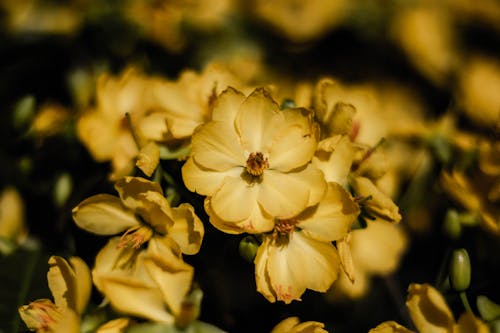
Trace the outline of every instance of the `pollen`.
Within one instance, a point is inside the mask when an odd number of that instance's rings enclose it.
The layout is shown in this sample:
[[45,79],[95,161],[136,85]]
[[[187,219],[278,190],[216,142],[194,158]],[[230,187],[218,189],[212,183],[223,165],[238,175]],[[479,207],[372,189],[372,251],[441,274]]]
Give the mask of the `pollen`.
[[246,162],[246,171],[253,176],[257,177],[262,175],[265,169],[269,167],[268,159],[260,152],[254,152],[249,155],[249,156]]

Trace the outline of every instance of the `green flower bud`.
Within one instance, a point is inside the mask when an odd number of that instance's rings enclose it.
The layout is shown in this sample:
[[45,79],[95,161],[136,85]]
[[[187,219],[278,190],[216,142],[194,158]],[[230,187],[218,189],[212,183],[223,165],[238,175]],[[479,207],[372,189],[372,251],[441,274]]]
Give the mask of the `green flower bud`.
[[447,211],[443,225],[443,230],[448,237],[455,240],[459,238],[461,234],[462,230],[462,227],[459,214],[456,210],[451,209]]
[[70,174],[66,173],[60,174],[55,182],[53,195],[55,203],[59,208],[64,205],[68,199],[72,191],[73,187],[73,182]]
[[31,121],[35,113],[35,107],[36,101],[34,97],[29,94],[18,101],[14,107],[13,114],[13,125],[16,129],[20,129],[27,126]]
[[239,252],[242,257],[247,261],[252,263],[256,255],[257,250],[260,244],[259,243],[257,239],[253,236],[246,236],[240,241],[239,246]]
[[450,283],[453,289],[460,292],[465,290],[469,287],[471,278],[471,268],[470,261],[468,253],[465,249],[461,248],[453,251],[450,263],[449,271],[449,275]]

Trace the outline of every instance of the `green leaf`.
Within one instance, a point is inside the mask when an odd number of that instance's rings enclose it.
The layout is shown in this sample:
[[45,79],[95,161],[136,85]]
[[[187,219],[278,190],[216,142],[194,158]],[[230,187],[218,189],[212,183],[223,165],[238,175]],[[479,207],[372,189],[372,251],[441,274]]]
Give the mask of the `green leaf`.
[[47,287],[46,275],[47,269],[47,257],[42,255],[37,251],[20,248],[8,256],[0,256],[0,287],[0,318],[0,332],[5,333],[16,333],[24,329],[18,313],[18,307],[39,298],[47,297],[50,293]]

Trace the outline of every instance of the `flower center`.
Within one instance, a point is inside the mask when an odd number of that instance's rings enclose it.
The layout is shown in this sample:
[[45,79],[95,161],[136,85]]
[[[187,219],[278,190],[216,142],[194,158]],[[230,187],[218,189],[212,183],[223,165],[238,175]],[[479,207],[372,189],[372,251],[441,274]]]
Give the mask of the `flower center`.
[[120,248],[130,248],[137,249],[143,244],[153,237],[153,230],[147,226],[137,226],[127,230],[121,237],[120,241],[117,247]]
[[268,159],[260,152],[252,152],[249,156],[246,162],[246,171],[253,176],[257,177],[262,175],[265,169],[269,167]]
[[272,235],[273,240],[279,245],[283,245],[288,242],[292,233],[296,228],[298,221],[294,219],[276,219],[275,224]]

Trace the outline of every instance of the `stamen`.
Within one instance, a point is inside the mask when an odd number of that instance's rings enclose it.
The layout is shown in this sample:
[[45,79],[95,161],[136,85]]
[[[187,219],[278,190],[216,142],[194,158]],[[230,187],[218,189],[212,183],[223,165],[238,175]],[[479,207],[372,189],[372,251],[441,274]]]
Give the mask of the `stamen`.
[[137,226],[127,230],[121,237],[120,241],[116,248],[131,247],[129,248],[137,249],[143,244],[149,240],[153,236],[153,232],[151,228],[146,226]]
[[257,177],[262,175],[265,169],[269,167],[268,159],[260,152],[252,152],[249,156],[246,162],[246,171],[253,176]]
[[294,219],[286,219],[282,220],[278,219],[277,221],[276,219],[275,225],[272,236],[273,240],[279,245],[285,244],[289,241],[291,234],[295,231],[298,221]]

